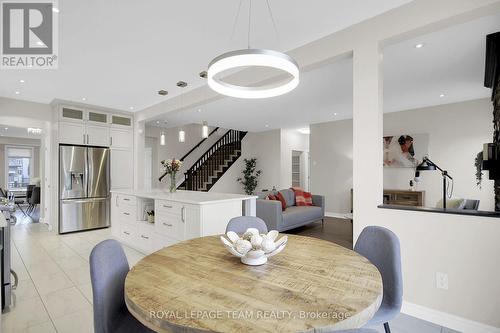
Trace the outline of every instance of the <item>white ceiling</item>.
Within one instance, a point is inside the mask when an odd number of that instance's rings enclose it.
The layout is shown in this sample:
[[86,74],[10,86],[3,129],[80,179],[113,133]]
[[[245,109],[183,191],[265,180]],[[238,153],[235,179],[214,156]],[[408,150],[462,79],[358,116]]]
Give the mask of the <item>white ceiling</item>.
[[[102,0],[60,1],[59,70],[16,70],[2,71],[0,78],[0,96],[50,104],[53,99],[81,102],[85,97],[86,103],[128,111],[133,107],[135,112],[163,101],[167,98],[177,95],[181,90],[174,85],[179,80],[187,81],[190,85],[188,89],[198,87],[206,82],[197,76],[200,71],[204,70],[211,59],[221,53],[233,49],[246,47],[248,0],[244,0],[233,38],[231,34],[239,3],[237,0],[196,0],[184,1],[162,0],[137,1],[127,0]],[[270,48],[286,51],[297,47],[411,1],[409,0],[317,0],[313,1],[270,0],[279,34],[276,38],[265,0],[254,0],[253,4],[251,45],[261,48]],[[163,88],[170,92],[169,97],[161,97],[155,92]]]
[[[485,52],[485,35],[500,30],[500,15],[494,15],[426,35],[393,45],[388,46],[383,50],[384,58],[384,112],[391,112],[481,98],[490,96],[490,90],[483,87]],[[224,98],[203,106],[201,110],[193,109],[169,113],[160,119],[168,121],[168,128],[189,123],[200,123],[205,119],[210,125],[253,131],[261,131],[274,128],[301,128],[313,123],[352,118],[352,59],[345,59],[335,63],[301,74],[301,83],[294,91],[286,95],[262,100],[244,100],[232,98]],[[419,43],[425,44],[421,49],[414,48]]]

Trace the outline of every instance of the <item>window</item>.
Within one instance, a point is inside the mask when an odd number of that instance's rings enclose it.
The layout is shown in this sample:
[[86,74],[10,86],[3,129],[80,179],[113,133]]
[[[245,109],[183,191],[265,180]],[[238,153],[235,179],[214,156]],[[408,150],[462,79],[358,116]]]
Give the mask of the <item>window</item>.
[[31,176],[32,160],[32,151],[33,151],[31,147],[7,147],[6,153],[7,157],[6,159],[8,168],[7,181],[7,186],[9,190],[18,189],[25,189],[29,185]]

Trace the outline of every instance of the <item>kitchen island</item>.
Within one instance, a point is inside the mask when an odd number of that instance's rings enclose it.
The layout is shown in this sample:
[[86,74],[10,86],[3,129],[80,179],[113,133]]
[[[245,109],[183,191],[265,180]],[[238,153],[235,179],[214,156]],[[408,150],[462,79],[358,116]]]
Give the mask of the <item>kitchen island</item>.
[[[255,204],[256,196],[222,193],[190,191],[178,191],[174,193],[159,189],[149,190],[116,190],[111,191],[112,195],[111,206],[111,221],[112,235],[121,242],[143,253],[148,254],[181,241],[193,238],[212,235],[223,234],[229,220],[234,217],[244,215],[255,216]],[[148,211],[151,215],[154,210],[154,221],[148,221]]]

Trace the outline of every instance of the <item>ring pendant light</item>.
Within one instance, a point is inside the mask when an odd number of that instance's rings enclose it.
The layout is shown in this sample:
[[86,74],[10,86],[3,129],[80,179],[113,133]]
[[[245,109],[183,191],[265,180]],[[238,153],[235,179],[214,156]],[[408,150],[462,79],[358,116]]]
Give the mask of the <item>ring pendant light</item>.
[[[207,80],[210,88],[219,93],[227,96],[252,99],[272,97],[282,95],[291,91],[297,87],[299,83],[299,68],[294,59],[284,53],[272,50],[250,48],[251,0],[249,0],[248,48],[225,53],[217,57],[210,62],[207,73]],[[250,67],[266,67],[280,70],[291,76],[291,79],[268,85],[257,87],[253,86],[235,85],[224,81],[219,77],[223,72],[240,68],[248,68]],[[269,12],[275,28],[274,20],[268,0],[266,0]],[[240,8],[238,8],[237,20]]]

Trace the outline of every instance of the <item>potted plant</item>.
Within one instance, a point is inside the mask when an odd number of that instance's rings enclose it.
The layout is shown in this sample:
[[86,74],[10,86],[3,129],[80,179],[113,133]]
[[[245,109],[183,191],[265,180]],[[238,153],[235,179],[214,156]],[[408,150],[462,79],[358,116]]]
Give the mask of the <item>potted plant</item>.
[[150,223],[154,223],[155,221],[155,217],[154,219],[155,215],[154,210],[148,210],[146,211],[147,217],[147,221]]
[[161,161],[161,164],[164,169],[164,175],[170,175],[170,191],[171,193],[175,192],[177,188],[176,183],[176,174],[180,169],[182,165],[181,161],[174,158],[175,159],[170,159]]
[[245,169],[242,171],[243,177],[237,178],[237,181],[243,185],[245,193],[248,195],[252,195],[254,192],[258,184],[258,179],[262,172],[262,170],[256,170],[256,166],[257,160],[256,158],[246,159],[245,157],[244,161],[245,165]]

